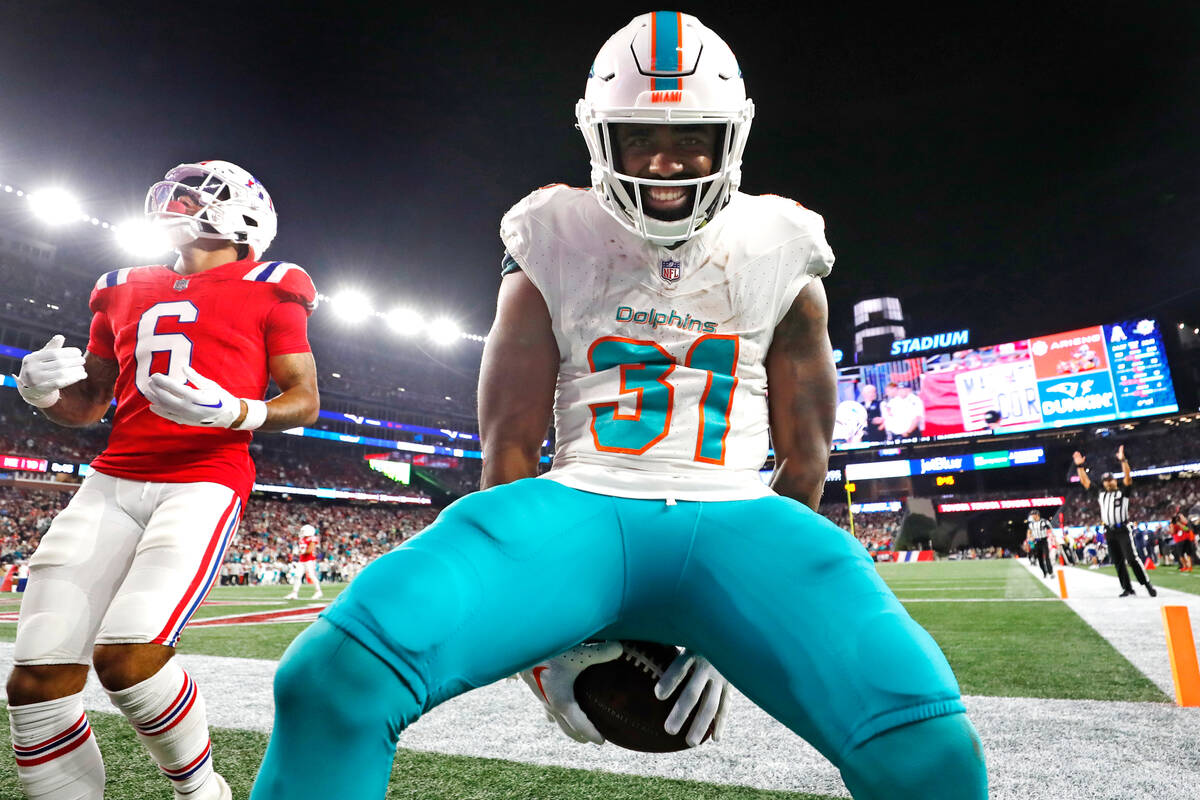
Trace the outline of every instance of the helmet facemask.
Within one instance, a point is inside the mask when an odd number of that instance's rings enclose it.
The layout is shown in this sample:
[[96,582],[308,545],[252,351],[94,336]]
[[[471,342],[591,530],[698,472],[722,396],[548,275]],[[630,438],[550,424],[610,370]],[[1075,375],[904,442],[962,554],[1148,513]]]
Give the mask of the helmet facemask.
[[204,162],[181,165],[167,173],[166,179],[151,186],[146,197],[145,212],[166,234],[175,249],[199,238],[222,240],[248,247],[253,257],[258,257],[267,249],[276,232],[276,217],[269,195],[255,179],[239,167],[225,162]]
[[[753,104],[747,100],[745,108],[737,115],[712,114],[674,109],[627,109],[600,111],[590,107],[585,99],[577,104],[577,117],[591,156],[592,182],[605,209],[628,229],[656,244],[671,246],[689,239],[709,222],[729,201],[741,180],[741,158],[753,113]],[[711,125],[717,128],[712,171],[704,176],[662,179],[641,177],[625,173],[621,167],[615,133],[616,126],[625,124],[658,125]],[[691,210],[675,219],[665,219],[653,216],[653,211],[645,208],[642,190],[650,187],[682,188],[691,190]]]

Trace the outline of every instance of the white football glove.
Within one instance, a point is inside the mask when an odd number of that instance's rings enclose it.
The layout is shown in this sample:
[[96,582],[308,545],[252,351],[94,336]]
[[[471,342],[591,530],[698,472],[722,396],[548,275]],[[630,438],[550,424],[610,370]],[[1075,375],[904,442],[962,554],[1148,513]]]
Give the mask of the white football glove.
[[666,670],[655,687],[655,695],[660,700],[665,700],[673,694],[694,666],[694,670],[667,719],[664,727],[669,734],[676,735],[698,704],[700,709],[685,738],[689,747],[697,747],[715,719],[716,725],[712,738],[713,742],[719,742],[725,722],[728,690],[728,683],[704,657],[685,648]]
[[26,355],[23,359],[17,382],[18,391],[26,402],[38,408],[47,408],[58,402],[61,389],[85,379],[87,375],[84,366],[84,356],[80,349],[75,347],[63,347],[66,337],[57,333],[40,349]]
[[199,374],[189,366],[183,366],[185,378],[194,386],[188,386],[186,382],[162,373],[157,373],[150,376],[145,394],[150,403],[150,410],[157,415],[183,425],[206,427],[230,428],[241,414],[241,400],[213,381]]
[[578,675],[589,666],[615,660],[621,656],[624,647],[617,641],[580,644],[559,655],[534,666],[519,674],[542,703],[549,719],[557,723],[566,735],[581,743],[603,744],[605,740],[588,718],[575,699],[574,684]]

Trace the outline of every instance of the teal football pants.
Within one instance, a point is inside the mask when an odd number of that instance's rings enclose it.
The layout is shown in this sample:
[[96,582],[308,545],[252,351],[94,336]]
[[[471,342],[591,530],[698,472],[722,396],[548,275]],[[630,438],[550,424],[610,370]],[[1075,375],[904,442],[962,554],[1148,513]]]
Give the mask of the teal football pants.
[[[687,646],[703,654],[745,695],[829,757],[864,798],[883,797],[855,775],[859,768],[912,771],[907,756],[892,768],[878,756],[895,737],[936,746],[978,779],[944,786],[934,774],[906,779],[920,790],[947,800],[986,798],[983,762],[948,664],[930,636],[913,621],[877,575],[867,552],[848,534],[796,501],[776,496],[747,501],[675,503],[617,498],[574,490],[545,479],[529,479],[471,495],[450,506],[426,531],[369,565],[286,653],[276,675],[276,725],[251,798],[287,800],[328,792],[351,798],[383,797],[399,733],[425,711],[469,689],[495,682],[589,638],[645,639]],[[322,754],[320,770],[306,770],[316,752]],[[925,724],[942,716],[956,719],[950,725]]]

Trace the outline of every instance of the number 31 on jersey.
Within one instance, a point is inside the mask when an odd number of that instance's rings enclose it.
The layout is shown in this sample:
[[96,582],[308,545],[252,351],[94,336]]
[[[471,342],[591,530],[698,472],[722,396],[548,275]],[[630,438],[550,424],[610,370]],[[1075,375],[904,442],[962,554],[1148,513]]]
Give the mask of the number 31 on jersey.
[[[608,335],[597,340],[589,347],[588,360],[593,373],[619,367],[619,391],[622,396],[633,395],[636,399],[634,412],[623,414],[617,403],[591,403],[593,441],[599,451],[643,455],[668,435],[676,402],[676,387],[670,379],[679,362],[656,342]],[[719,465],[724,463],[726,438],[729,431],[733,399],[738,380],[735,376],[739,352],[739,342],[737,336],[713,334],[699,337],[688,351],[683,366],[707,373],[707,380],[700,401],[699,427],[693,460]]]

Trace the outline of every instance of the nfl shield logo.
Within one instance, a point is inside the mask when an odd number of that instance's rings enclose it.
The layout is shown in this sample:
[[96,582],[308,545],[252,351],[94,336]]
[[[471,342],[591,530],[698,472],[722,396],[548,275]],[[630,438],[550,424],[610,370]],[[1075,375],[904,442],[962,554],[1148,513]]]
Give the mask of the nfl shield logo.
[[188,284],[188,279],[182,278],[175,281],[172,288],[176,291],[181,291],[187,288]]
[[660,273],[663,280],[673,283],[679,280],[681,276],[681,261],[670,259],[661,260]]

